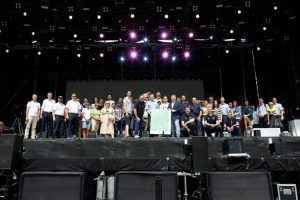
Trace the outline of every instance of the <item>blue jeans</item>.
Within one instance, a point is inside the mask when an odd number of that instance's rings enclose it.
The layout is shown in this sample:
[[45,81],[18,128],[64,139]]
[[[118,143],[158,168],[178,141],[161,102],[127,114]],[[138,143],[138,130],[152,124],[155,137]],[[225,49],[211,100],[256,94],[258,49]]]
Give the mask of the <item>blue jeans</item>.
[[145,122],[141,117],[140,120],[134,119],[134,135],[142,136],[141,135],[141,134],[145,127]]
[[48,127],[49,127],[47,131],[48,133],[48,137],[53,137],[53,121],[52,112],[43,112],[42,114],[42,118],[41,133],[42,131],[41,137],[43,138],[47,138],[47,134],[45,133],[46,125],[48,125]]
[[115,136],[117,137],[121,137],[122,135],[123,129],[123,125],[124,121],[122,118],[120,121],[116,121],[114,125],[116,126],[114,128],[115,132]]
[[180,130],[179,119],[175,118],[171,118],[171,133],[172,137],[180,137]]

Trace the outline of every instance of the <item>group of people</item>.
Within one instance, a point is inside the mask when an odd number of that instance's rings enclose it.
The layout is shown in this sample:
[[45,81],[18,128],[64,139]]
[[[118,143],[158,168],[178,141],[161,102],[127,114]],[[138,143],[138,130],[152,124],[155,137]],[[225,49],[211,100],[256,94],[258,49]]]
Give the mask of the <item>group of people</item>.
[[[232,101],[227,104],[224,97],[220,97],[219,101],[210,96],[208,99],[200,100],[195,97],[191,98],[191,102],[188,102],[185,95],[178,97],[172,94],[169,101],[168,96],[162,96],[160,92],[153,93],[149,92],[140,95],[135,101],[132,97],[132,92],[128,91],[125,98],[120,98],[116,101],[112,100],[112,96],[108,95],[106,100],[95,97],[91,105],[86,97],[81,102],[75,93],[71,94],[71,98],[65,106],[63,97],[59,96],[56,102],[52,97],[52,92],[47,92],[47,98],[40,104],[37,100],[37,94],[32,94],[32,101],[29,101],[26,107],[26,121],[25,138],[60,138],[65,137],[69,138],[78,137],[88,138],[91,135],[114,138],[115,137],[133,137],[137,138],[150,131],[149,129],[151,121],[151,112],[155,109],[169,110],[171,113],[171,137],[184,137],[201,135],[211,137],[222,137],[225,132],[233,136],[244,136],[246,132],[256,126],[264,128],[269,127],[275,127],[282,128],[282,121],[284,117],[284,113],[282,105],[278,103],[275,97],[266,105],[263,99],[259,98],[257,107],[249,105],[249,101],[246,99],[241,107],[236,100]],[[36,133],[37,122],[41,119],[41,127],[38,136]]]

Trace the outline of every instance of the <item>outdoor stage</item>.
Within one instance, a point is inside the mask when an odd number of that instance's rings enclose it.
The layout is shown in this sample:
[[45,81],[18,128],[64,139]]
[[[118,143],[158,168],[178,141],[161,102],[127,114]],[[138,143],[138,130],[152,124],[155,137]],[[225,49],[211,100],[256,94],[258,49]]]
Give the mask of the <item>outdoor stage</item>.
[[[207,196],[224,191],[229,194],[228,198],[238,199],[247,195],[250,199],[273,200],[272,184],[279,183],[290,183],[297,184],[300,188],[300,138],[296,137],[262,138],[263,137],[219,138],[194,137],[190,138],[145,137],[140,139],[130,138],[124,139],[120,138],[110,139],[99,138],[81,139],[43,139],[37,140],[25,139],[23,145],[22,163],[17,166],[19,176],[18,180],[13,180],[12,176],[8,178],[11,188],[19,189],[19,200],[45,199],[66,199],[95,200],[100,190],[106,187],[111,188],[106,192],[113,191],[116,196],[116,200],[126,200],[134,196],[139,200],[146,194],[156,195],[159,190],[163,194],[163,200],[175,200],[178,192],[181,197],[185,196],[189,199],[200,199],[204,200],[213,199]],[[224,152],[224,144],[229,140],[234,143],[239,141],[236,149],[243,149],[244,154],[240,154],[236,157],[228,157]],[[13,139],[20,142],[23,138],[19,135],[7,135],[1,138],[3,148],[8,149]],[[158,178],[164,181],[163,187],[159,189],[155,182]],[[10,188],[8,197],[17,196]],[[270,198],[262,196],[263,190]],[[18,149],[21,145],[15,145],[14,149]],[[172,193],[172,198],[164,196]],[[233,187],[228,189],[227,184]],[[150,196],[147,200],[155,198]],[[109,183],[111,176],[113,181]]]
[[[136,139],[132,138],[124,139],[102,139],[60,139],[26,140],[24,142],[25,151],[23,154],[23,171],[83,171],[95,174],[104,171],[114,172],[119,171],[189,171],[193,170],[192,161],[192,157],[184,152],[184,143],[191,143],[192,138],[142,138]],[[243,138],[244,152],[250,155],[250,159],[229,159],[223,156],[222,149],[222,142],[227,138],[208,138],[208,153],[209,171],[259,171],[263,170],[270,171],[300,171],[300,138],[292,137],[284,138],[272,138],[272,143],[276,143],[277,155],[271,155],[269,148],[270,138]]]

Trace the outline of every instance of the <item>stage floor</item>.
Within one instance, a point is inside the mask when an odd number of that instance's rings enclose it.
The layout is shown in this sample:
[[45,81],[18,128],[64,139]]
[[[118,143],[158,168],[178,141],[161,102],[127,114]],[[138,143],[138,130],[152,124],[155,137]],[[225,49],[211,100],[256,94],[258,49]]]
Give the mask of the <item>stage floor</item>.
[[[25,140],[24,143],[25,150],[23,154],[23,171],[84,171],[93,173],[97,173],[101,171],[120,171],[124,170],[129,171],[135,170],[150,171],[192,171],[192,156],[185,156],[184,147],[185,139],[191,144],[191,138],[141,138],[137,139],[131,138],[124,139],[120,138],[110,139],[96,138],[90,139],[59,139]],[[227,138],[208,138],[208,152],[210,171],[245,171],[249,170],[290,171],[300,171],[300,138],[290,137],[285,138],[272,138],[272,143],[285,143],[287,153],[283,155],[271,155],[269,148],[269,138],[243,138],[244,150],[250,155],[250,159],[230,159],[224,158],[222,151],[222,141]]]

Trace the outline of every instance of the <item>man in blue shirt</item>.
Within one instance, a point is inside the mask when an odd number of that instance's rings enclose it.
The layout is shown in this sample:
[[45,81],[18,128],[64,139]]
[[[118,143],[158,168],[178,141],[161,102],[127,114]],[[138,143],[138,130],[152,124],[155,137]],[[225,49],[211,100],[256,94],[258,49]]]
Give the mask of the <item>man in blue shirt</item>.
[[205,133],[206,133],[208,137],[212,137],[212,133],[215,133],[215,137],[219,137],[218,136],[221,131],[221,127],[220,123],[221,123],[217,115],[214,115],[212,111],[212,107],[209,106],[207,109],[207,114],[204,118],[204,127]]
[[172,137],[180,137],[180,127],[179,122],[181,114],[180,115],[181,109],[181,105],[180,103],[176,101],[176,95],[172,95],[171,98],[171,102],[169,104],[168,109],[172,110],[171,111],[171,129]]
[[231,133],[231,136],[239,136],[239,122],[234,118],[232,113],[230,112],[229,111],[226,119],[224,122],[224,131],[228,131],[226,132]]
[[190,104],[191,112],[195,115],[196,119],[196,127],[197,135],[199,135],[199,133],[201,130],[201,119],[200,115],[201,111],[200,105],[197,102],[197,101],[196,97],[193,97],[192,99],[192,103]]
[[143,95],[140,95],[139,100],[134,106],[134,136],[135,138],[139,138],[142,134],[142,132],[144,129],[145,124],[144,119],[145,106],[144,97]]
[[191,113],[191,109],[188,107],[185,108],[185,112],[181,117],[181,123],[182,127],[181,132],[183,137],[188,137],[192,135],[195,136],[197,135],[196,128],[195,118],[196,120],[195,114]]

